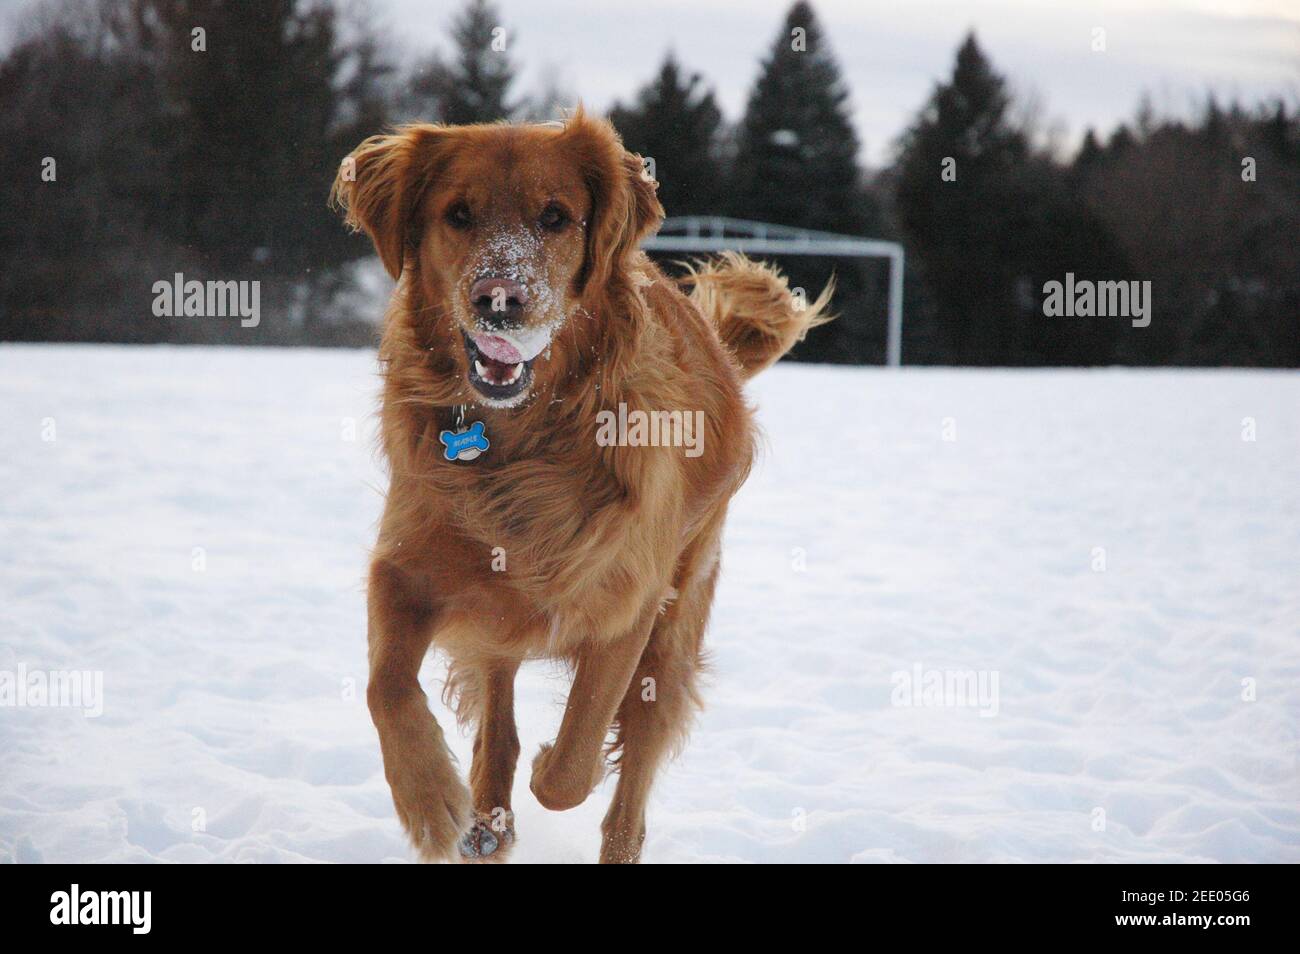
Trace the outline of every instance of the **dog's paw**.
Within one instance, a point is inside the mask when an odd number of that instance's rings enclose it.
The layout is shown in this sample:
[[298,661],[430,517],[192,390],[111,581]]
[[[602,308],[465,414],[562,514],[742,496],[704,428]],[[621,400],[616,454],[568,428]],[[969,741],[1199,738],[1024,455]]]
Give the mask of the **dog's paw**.
[[466,863],[504,862],[515,839],[512,814],[507,815],[508,821],[495,821],[493,817],[484,813],[477,813],[474,823],[459,841],[458,847],[462,860]]
[[581,804],[598,784],[603,776],[603,764],[598,760],[591,774],[580,767],[562,765],[555,756],[555,751],[551,743],[542,746],[533,761],[530,788],[540,804],[549,810],[560,811],[571,809]]
[[469,792],[458,778],[435,780],[426,777],[421,784],[393,785],[393,797],[397,814],[420,860],[427,863],[455,860],[461,835],[473,824],[474,816]]
[[618,818],[612,820],[607,818],[602,827],[602,841],[599,858],[600,864],[634,864],[639,863],[646,834],[644,820],[628,821]]

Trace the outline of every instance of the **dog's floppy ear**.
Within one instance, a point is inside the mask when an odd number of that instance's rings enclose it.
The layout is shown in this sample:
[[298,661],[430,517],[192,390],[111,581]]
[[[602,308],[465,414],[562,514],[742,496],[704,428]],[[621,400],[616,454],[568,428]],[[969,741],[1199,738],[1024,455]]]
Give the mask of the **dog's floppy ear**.
[[399,127],[393,134],[373,136],[363,141],[341,164],[330,194],[331,204],[343,210],[346,222],[353,230],[364,230],[370,237],[388,273],[395,281],[401,275],[413,217],[418,201],[434,178],[444,158],[451,130],[423,123]]
[[580,107],[566,124],[563,136],[575,151],[592,199],[592,212],[587,224],[586,257],[579,280],[581,289],[603,287],[622,273],[641,239],[658,227],[665,213],[656,196],[657,183],[647,174],[640,157],[627,151],[613,127],[607,120],[589,118]]

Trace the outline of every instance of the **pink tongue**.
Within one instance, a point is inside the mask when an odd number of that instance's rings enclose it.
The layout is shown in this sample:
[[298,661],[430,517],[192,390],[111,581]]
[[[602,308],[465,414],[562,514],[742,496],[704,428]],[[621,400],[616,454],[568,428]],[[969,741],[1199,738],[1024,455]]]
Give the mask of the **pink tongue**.
[[492,360],[502,363],[511,365],[519,363],[523,360],[521,355],[510,343],[503,339],[495,336],[486,335],[484,336],[474,336],[473,340],[478,350]]

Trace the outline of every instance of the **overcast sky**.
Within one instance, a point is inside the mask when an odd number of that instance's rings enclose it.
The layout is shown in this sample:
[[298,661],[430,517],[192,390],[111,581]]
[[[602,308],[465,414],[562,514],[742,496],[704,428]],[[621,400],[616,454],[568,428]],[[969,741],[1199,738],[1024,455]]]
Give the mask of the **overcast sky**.
[[[1209,90],[1250,101],[1279,94],[1300,102],[1300,0],[864,0],[814,0],[814,6],[850,86],[855,120],[871,165],[885,161],[893,142],[939,80],[950,72],[954,53],[966,31],[973,28],[998,69],[1010,78],[1016,91],[1039,102],[1045,126],[1059,128],[1065,143],[1075,143],[1089,124],[1107,132],[1119,121],[1130,119],[1144,90],[1160,110],[1185,112]],[[548,72],[592,107],[603,111],[616,99],[629,99],[654,73],[670,47],[689,68],[702,73],[714,87],[728,121],[738,119],[762,58],[779,30],[790,0],[498,0],[511,50],[525,71],[514,95],[533,93]],[[369,21],[396,53],[410,57],[446,43],[447,26],[462,0],[360,0],[370,12]],[[0,44],[7,45],[31,0],[0,0]],[[1106,30],[1106,52],[1092,53],[1093,28]]]
[[[855,119],[870,163],[881,163],[895,138],[923,102],[936,81],[950,71],[954,53],[967,29],[974,28],[985,50],[1018,91],[1039,99],[1045,120],[1061,127],[1070,143],[1090,124],[1106,130],[1133,115],[1142,91],[1150,91],[1157,107],[1183,111],[1209,89],[1251,100],[1269,94],[1300,98],[1300,0],[887,0],[813,0],[850,87]],[[547,68],[591,106],[604,110],[615,98],[627,99],[648,80],[669,48],[713,85],[728,120],[739,117],[761,58],[774,40],[790,0],[498,0],[511,47],[525,72],[516,94],[528,91]],[[410,50],[444,42],[447,24],[459,3],[424,0],[368,0],[388,34]],[[1106,29],[1106,53],[1091,52],[1093,27]]]

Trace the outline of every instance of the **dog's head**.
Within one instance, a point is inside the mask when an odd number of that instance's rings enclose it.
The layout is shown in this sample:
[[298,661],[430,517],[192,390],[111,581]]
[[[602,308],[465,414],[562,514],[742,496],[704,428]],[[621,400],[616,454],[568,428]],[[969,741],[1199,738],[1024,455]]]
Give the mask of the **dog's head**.
[[522,403],[545,374],[550,345],[559,330],[592,303],[624,276],[639,241],[658,224],[664,214],[639,158],[627,152],[609,122],[588,117],[580,109],[567,123],[551,125],[408,126],[364,141],[342,165],[332,193],[351,225],[368,233],[389,273],[396,280],[405,272],[425,306],[407,310],[420,342],[454,351],[458,367],[483,403],[505,408]]

